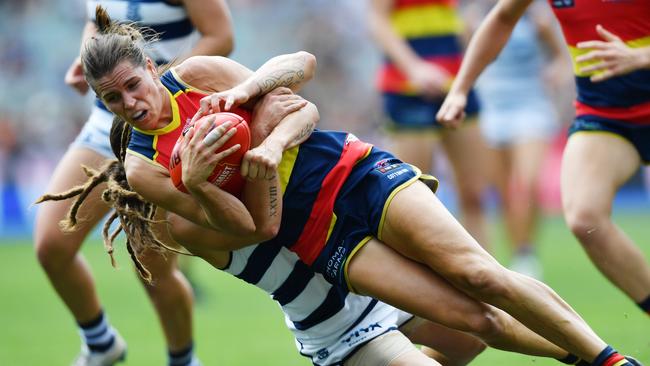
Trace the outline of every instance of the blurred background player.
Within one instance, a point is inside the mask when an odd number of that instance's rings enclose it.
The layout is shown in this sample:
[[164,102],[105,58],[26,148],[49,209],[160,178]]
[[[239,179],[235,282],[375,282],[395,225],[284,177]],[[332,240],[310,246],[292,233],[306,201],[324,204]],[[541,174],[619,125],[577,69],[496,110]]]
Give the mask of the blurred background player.
[[[598,70],[589,67],[594,63],[603,62],[605,56],[601,54],[589,63],[584,62],[593,44],[583,42],[601,39],[600,27],[618,36],[630,48],[646,46],[650,35],[650,2],[582,2],[569,0],[549,2],[561,26],[573,61],[577,90],[576,117],[569,130],[570,136],[563,156],[561,176],[562,204],[566,223],[599,270],[613,283],[624,292],[645,312],[650,314],[650,266],[644,254],[611,218],[613,201],[616,193],[638,170],[642,162],[650,162],[650,70],[642,69],[602,81]],[[469,89],[480,73],[497,55],[505,44],[518,20],[532,0],[500,0],[486,18],[472,38],[460,71],[438,116],[439,120],[449,124],[458,124],[462,118],[465,101]]]
[[[53,286],[77,322],[82,338],[82,351],[72,365],[111,365],[125,356],[126,343],[109,322],[100,303],[89,267],[79,251],[84,240],[96,224],[109,210],[101,201],[98,193],[89,198],[90,205],[80,214],[84,219],[80,230],[73,233],[63,233],[58,224],[70,207],[70,201],[47,203],[38,209],[34,234],[35,246],[38,259]],[[229,11],[223,0],[187,0],[183,1],[87,1],[87,14],[94,16],[96,5],[102,4],[115,20],[135,22],[156,32],[160,37],[150,50],[151,57],[160,65],[194,55],[228,55],[233,47],[232,29]],[[169,366],[199,365],[193,351],[192,328],[192,296],[190,287],[175,265],[175,257],[166,259],[154,252],[146,259],[157,274],[156,285],[144,285],[157,311],[167,342]],[[47,189],[57,191],[66,190],[86,180],[80,165],[97,168],[107,159],[113,157],[109,142],[109,132],[113,115],[97,100],[83,129],[57,166]],[[84,78],[78,57],[70,67],[65,77],[65,82],[84,95],[89,90]],[[85,26],[82,37],[82,43],[97,32],[93,18]]]
[[457,2],[445,0],[412,1],[404,0],[371,0],[369,11],[370,33],[387,57],[378,74],[378,86],[383,96],[383,105],[391,134],[391,150],[402,160],[419,167],[426,173],[433,169],[433,153],[438,140],[445,152],[452,169],[463,226],[483,245],[488,244],[482,200],[486,179],[483,161],[484,147],[476,120],[479,107],[474,93],[470,94],[467,110],[471,120],[460,128],[455,130],[442,129],[436,120],[435,116],[460,65],[462,54],[462,39],[463,26],[457,10]]
[[[477,91],[481,101],[480,124],[482,135],[488,146],[488,177],[499,193],[500,207],[512,253],[510,268],[516,271],[539,279],[542,275],[542,268],[535,251],[535,234],[538,222],[540,177],[549,144],[559,131],[558,113],[548,93],[559,91],[570,82],[569,60],[551,13],[546,4],[537,1],[519,20],[510,39],[498,57],[486,69],[477,82]],[[484,0],[471,3],[464,10],[464,17],[469,27],[476,28],[491,6],[495,4],[496,0]]]

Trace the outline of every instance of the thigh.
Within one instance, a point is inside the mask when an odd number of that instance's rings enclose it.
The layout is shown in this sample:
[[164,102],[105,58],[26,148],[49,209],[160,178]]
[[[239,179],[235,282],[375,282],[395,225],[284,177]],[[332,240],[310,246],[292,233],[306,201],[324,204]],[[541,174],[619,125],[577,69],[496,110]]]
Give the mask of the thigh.
[[533,184],[538,181],[540,171],[546,155],[548,144],[546,140],[537,139],[539,140],[530,140],[520,143],[514,144],[512,148],[513,156],[513,162],[512,175],[519,181],[528,186]]
[[615,134],[602,132],[576,132],[570,137],[564,152],[561,171],[561,181],[562,199],[565,210],[582,209],[586,207],[607,212],[611,211],[611,205],[616,192],[636,171],[640,165],[640,158],[638,152],[629,141]]
[[343,364],[346,366],[363,366],[367,365],[380,366],[388,366],[411,365],[415,366],[434,365],[440,365],[436,362],[423,354],[399,331],[389,331],[367,343],[358,350]]
[[466,124],[456,130],[445,131],[441,141],[454,172],[455,180],[459,190],[469,190],[474,191],[482,189],[487,179],[487,175],[486,166],[487,162],[486,155],[486,146],[481,136],[479,127],[475,120]]
[[376,298],[400,309],[429,320],[437,322],[451,328],[470,331],[474,329],[469,325],[475,315],[482,316],[487,306],[471,298],[452,286],[448,282],[425,266],[401,255],[376,239],[371,239],[349,259],[347,267],[347,279],[353,291]]
[[[63,245],[75,245],[74,251],[76,251],[88,233],[108,211],[109,207],[101,199],[101,194],[107,185],[101,183],[90,193],[77,213],[78,223],[76,230],[65,234],[60,229],[59,222],[66,218],[76,198],[68,199],[61,201],[49,201],[39,204],[36,219],[34,236],[36,243],[59,243]],[[66,153],[57,166],[49,182],[46,192],[50,194],[59,194],[72,188],[86,183],[88,178],[82,169],[82,165],[97,170],[101,168],[102,164],[106,161],[105,157],[92,150],[85,148],[71,148]]]
[[389,204],[379,239],[400,253],[423,263],[441,275],[446,278],[457,278],[472,273],[483,273],[484,270],[495,269],[500,266],[494,258],[490,256],[450,213],[435,195],[423,184],[418,181],[397,193]]

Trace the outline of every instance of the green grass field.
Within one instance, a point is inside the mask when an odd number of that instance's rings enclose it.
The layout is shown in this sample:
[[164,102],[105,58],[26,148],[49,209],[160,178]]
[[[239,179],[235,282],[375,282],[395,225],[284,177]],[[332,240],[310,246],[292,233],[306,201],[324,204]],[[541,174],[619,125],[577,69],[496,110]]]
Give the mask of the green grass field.
[[[285,327],[280,309],[261,291],[214,269],[196,259],[193,269],[205,295],[195,310],[195,336],[198,354],[206,366],[219,365],[263,365],[268,366],[307,365],[311,364],[297,353],[291,334]],[[79,350],[79,339],[71,317],[60,302],[37,263],[30,242],[24,241],[0,242],[0,256],[3,264],[0,268],[0,365],[15,366],[67,365]],[[559,218],[550,218],[545,221],[540,234],[540,252],[545,268],[545,280],[580,313],[605,340],[623,352],[633,355],[650,365],[650,320],[595,270]],[[126,365],[164,365],[166,360],[163,338],[153,310],[137,280],[123,248],[118,249],[119,269],[113,270],[98,240],[87,244],[83,250],[93,268],[103,304],[112,323],[118,328],[130,346]],[[558,365],[555,361],[488,350],[475,359],[474,365]],[[650,215],[617,215],[617,222],[650,254]],[[497,245],[496,255],[503,260],[504,247]]]

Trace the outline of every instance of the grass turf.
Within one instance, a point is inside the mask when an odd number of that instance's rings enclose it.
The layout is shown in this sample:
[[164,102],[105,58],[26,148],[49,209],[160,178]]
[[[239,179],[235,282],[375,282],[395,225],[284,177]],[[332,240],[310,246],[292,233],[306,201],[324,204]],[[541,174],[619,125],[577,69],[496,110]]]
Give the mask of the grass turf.
[[[204,294],[195,311],[195,336],[197,352],[205,365],[267,365],[310,365],[307,360],[298,354],[291,335],[285,327],[280,309],[261,291],[212,268],[199,260],[192,260],[192,271]],[[0,268],[0,365],[68,365],[78,351],[79,339],[71,317],[55,294],[37,263],[29,240],[0,240],[0,256],[3,264]],[[539,249],[545,272],[545,281],[576,309],[605,340],[623,352],[634,355],[643,362],[650,363],[650,319],[639,311],[636,306],[604,279],[591,264],[559,218],[545,219],[540,232]],[[101,300],[110,320],[127,340],[129,347],[126,365],[164,365],[166,361],[164,341],[154,311],[137,279],[124,249],[117,249],[119,269],[113,270],[98,239],[84,245],[83,252],[93,268]],[[554,361],[488,349],[475,360],[474,365],[558,365]],[[617,222],[642,246],[646,254],[650,253],[650,234],[649,215],[617,215]],[[495,237],[497,257],[506,261],[505,247],[498,244],[502,236],[498,229]]]

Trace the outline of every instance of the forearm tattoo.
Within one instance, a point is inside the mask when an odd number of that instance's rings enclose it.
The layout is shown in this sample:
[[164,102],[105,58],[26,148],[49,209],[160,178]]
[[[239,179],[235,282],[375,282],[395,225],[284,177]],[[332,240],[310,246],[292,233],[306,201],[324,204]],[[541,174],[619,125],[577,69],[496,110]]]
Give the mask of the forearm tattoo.
[[269,187],[269,194],[270,206],[269,204],[270,209],[269,211],[270,217],[275,217],[278,213],[278,188],[273,185]]
[[291,87],[304,81],[305,77],[305,73],[304,69],[306,64],[305,58],[300,57],[300,58],[293,60],[287,62],[285,67],[277,70],[267,75],[262,76],[259,81],[257,81],[258,90],[258,95],[263,95],[278,87]]
[[288,148],[291,148],[296,146],[300,144],[306,140],[311,134],[313,131],[315,127],[315,123],[311,121],[308,125],[304,126],[302,130],[300,130],[298,135],[292,140]]

